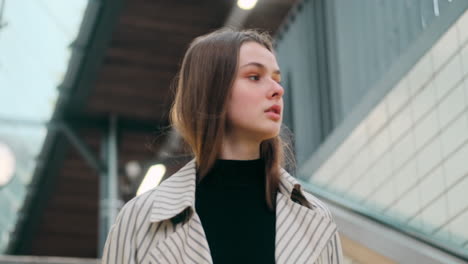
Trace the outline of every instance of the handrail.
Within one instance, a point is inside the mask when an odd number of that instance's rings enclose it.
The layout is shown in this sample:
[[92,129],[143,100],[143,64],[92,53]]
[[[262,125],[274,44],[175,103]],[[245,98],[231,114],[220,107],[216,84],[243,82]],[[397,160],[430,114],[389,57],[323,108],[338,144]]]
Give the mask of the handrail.
[[20,256],[4,255],[0,255],[0,264],[97,264],[101,262],[101,259],[78,258],[57,257],[41,256]]

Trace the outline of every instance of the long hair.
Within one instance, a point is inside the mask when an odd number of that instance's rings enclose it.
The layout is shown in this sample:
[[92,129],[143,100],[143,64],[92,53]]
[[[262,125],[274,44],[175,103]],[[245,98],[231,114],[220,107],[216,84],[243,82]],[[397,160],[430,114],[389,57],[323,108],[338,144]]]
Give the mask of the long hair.
[[[239,52],[242,44],[248,42],[255,42],[263,46],[273,53],[271,37],[267,34],[251,30],[236,31],[229,29],[221,29],[206,35],[198,37],[191,43],[184,57],[177,79],[176,94],[170,115],[172,124],[178,131],[191,149],[196,160],[198,182],[209,172],[220,153],[226,127],[226,116],[228,101],[237,71]],[[281,168],[284,164],[283,143],[280,137],[276,137],[263,141],[260,146],[260,158],[264,160],[266,180],[266,202],[272,211],[276,205],[276,195],[278,188]]]

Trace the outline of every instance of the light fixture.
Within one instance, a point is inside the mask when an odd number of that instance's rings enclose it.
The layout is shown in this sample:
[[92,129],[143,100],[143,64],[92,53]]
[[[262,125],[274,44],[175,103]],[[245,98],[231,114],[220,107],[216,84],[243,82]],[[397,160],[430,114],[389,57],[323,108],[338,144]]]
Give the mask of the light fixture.
[[257,1],[258,0],[238,0],[237,3],[238,7],[245,10],[249,10],[253,8],[256,5]]
[[141,171],[141,167],[138,161],[130,161],[125,164],[125,170],[128,177],[132,180],[134,180],[140,175]]
[[0,143],[0,187],[5,185],[10,181],[13,176],[15,168],[15,157],[13,153],[9,147],[5,144],[1,142]]
[[137,191],[137,196],[157,186],[161,181],[166,171],[166,167],[162,164],[155,164],[157,165],[152,165],[148,170],[146,174]]

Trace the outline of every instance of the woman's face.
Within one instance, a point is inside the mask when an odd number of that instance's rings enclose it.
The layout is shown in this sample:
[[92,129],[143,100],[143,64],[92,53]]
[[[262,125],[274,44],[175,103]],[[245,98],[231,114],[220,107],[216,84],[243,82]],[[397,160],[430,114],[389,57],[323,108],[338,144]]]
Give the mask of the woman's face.
[[232,89],[231,96],[228,101],[227,116],[227,134],[239,138],[247,137],[255,140],[262,141],[277,136],[280,130],[282,120],[283,104],[282,98],[284,91],[280,84],[281,78],[278,64],[274,55],[267,49],[263,46],[255,42],[246,42],[241,46],[240,51],[237,72]]

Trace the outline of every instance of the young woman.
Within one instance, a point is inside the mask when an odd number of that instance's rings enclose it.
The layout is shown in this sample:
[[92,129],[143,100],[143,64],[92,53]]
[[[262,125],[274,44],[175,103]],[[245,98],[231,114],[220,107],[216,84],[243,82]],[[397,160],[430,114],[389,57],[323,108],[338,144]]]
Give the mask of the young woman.
[[283,144],[279,136],[283,110],[283,92],[280,70],[274,54],[269,36],[252,31],[219,30],[210,34],[196,38],[191,44],[185,55],[179,76],[175,102],[171,111],[172,123],[191,148],[196,158],[154,189],[129,201],[122,209],[109,234],[103,254],[103,263],[317,263],[342,263],[341,248],[336,226],[327,208],[313,196],[303,191],[298,183],[281,167],[283,160]]

